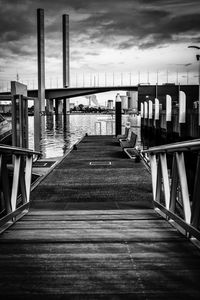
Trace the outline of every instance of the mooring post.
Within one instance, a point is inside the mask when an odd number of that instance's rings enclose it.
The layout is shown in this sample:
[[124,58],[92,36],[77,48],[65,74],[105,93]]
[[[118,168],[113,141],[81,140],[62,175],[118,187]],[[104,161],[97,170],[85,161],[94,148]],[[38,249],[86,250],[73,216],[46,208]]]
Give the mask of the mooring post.
[[42,127],[43,121],[41,117],[45,112],[45,51],[44,30],[44,10],[42,9],[37,9],[37,48],[38,70],[38,99],[35,99],[34,104],[34,146],[36,151],[40,151],[40,142],[42,134],[41,131],[42,131]]
[[173,131],[172,118],[172,97],[170,95],[166,95],[166,134],[167,142],[172,142]]
[[121,98],[119,94],[118,93],[116,97],[115,110],[115,132],[116,136],[120,134],[121,134],[122,119],[121,114]]
[[28,148],[28,110],[27,99],[24,99],[23,95],[14,95],[12,99],[12,145],[15,146],[24,148]]
[[185,138],[187,135],[186,118],[186,96],[185,92],[179,90],[179,135],[181,139]]

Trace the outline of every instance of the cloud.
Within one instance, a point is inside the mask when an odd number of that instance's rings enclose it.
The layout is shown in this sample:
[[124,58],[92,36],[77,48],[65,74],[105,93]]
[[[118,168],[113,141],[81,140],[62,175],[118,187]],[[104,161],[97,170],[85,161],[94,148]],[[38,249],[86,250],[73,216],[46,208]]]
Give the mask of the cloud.
[[[62,60],[62,37],[61,18],[62,14],[67,13],[70,15],[70,37],[71,57],[72,63],[82,62],[83,67],[87,57],[94,58],[101,54],[104,49],[114,49],[118,51],[136,49],[155,49],[167,47],[172,44],[187,43],[200,43],[200,25],[199,0],[130,0],[61,0],[54,1],[44,0],[0,0],[0,32],[1,36],[0,45],[0,50],[1,58],[8,62],[10,57],[20,57],[20,60],[27,59],[33,60],[37,57],[36,14],[36,9],[42,7],[45,11],[45,30],[46,56],[49,61],[54,57],[58,60]],[[101,55],[101,63],[103,67],[104,62]],[[100,63],[97,58],[97,63]]]
[[[85,1],[77,0],[64,0],[52,1],[46,0],[40,1],[26,0],[20,0],[16,1],[10,0],[0,0],[0,25],[1,43],[10,41],[14,42],[25,40],[26,37],[36,39],[36,8],[43,6],[45,10],[45,31],[47,39],[55,39],[61,38],[61,14],[66,13],[70,13],[70,33],[73,44],[78,40],[86,45],[91,45],[97,43],[107,47],[114,47],[120,49],[126,49],[136,46],[140,48],[154,47],[173,42],[180,42],[182,38],[177,36],[189,33],[191,37],[196,35],[200,29],[200,25],[199,21],[200,13],[196,13],[196,7],[199,2],[194,0],[188,6],[188,1],[173,0],[166,0],[160,6],[160,1],[156,0],[134,0],[103,0],[99,1],[95,0],[89,0]],[[15,51],[11,47],[9,51]],[[176,35],[176,40],[173,36]],[[193,11],[191,11],[193,5]]]

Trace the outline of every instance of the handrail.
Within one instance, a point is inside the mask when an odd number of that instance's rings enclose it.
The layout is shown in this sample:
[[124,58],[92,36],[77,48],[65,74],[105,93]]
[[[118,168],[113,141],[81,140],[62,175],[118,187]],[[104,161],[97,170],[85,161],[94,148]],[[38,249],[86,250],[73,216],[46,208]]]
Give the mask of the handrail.
[[179,142],[171,144],[168,144],[156,147],[152,147],[148,149],[143,151],[143,153],[154,153],[169,152],[180,151],[184,151],[196,149],[200,148],[200,139],[196,139],[187,141],[181,142]]
[[[187,234],[200,240],[200,203],[199,199],[200,191],[200,139],[187,141],[150,148],[142,152],[148,154],[150,162],[152,179],[153,198],[153,202],[156,208],[160,210],[171,220],[172,220],[181,226]],[[192,167],[192,162],[194,162],[194,167]]]
[[32,165],[35,155],[36,159],[42,154],[40,152],[32,151],[32,150],[15,147],[4,145],[0,145],[0,228],[5,229],[16,221],[16,219],[26,213],[29,207],[31,185],[32,169]]
[[30,149],[27,149],[13,146],[1,145],[0,146],[0,153],[19,154],[26,155],[24,154],[33,155],[41,156],[42,154],[40,152],[34,151]]

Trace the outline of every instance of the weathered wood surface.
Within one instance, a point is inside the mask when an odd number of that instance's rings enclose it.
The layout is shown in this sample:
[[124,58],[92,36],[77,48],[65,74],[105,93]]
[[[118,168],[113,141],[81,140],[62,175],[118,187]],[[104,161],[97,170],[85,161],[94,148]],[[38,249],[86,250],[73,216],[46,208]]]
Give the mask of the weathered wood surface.
[[[153,210],[151,206],[152,195],[150,177],[142,163],[135,163],[125,157],[120,148],[110,137],[86,137],[78,147],[78,151],[73,151],[31,194],[32,207],[30,212],[0,237],[0,293],[1,299],[168,299],[199,299],[200,293],[200,251],[191,244]],[[111,166],[90,166],[89,162],[94,160],[101,161],[112,161]]]

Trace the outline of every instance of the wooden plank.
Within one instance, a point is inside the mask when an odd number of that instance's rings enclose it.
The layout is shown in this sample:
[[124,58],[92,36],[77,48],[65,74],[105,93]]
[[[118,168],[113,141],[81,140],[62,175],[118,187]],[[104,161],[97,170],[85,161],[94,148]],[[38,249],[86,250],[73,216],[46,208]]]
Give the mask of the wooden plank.
[[[78,151],[72,151],[56,168],[51,174],[47,176],[31,194],[31,210],[26,216],[0,236],[0,294],[3,299],[78,299],[176,299],[187,296],[187,299],[198,299],[200,292],[199,280],[200,272],[200,252],[152,209],[152,203],[151,178],[142,163],[137,164],[124,157],[118,146],[108,137],[86,137],[78,147]],[[89,167],[90,154],[98,160],[105,158],[112,162],[111,169],[107,169],[103,166],[97,166]],[[71,206],[75,209],[68,210]]]

